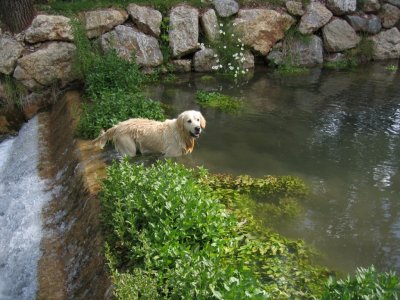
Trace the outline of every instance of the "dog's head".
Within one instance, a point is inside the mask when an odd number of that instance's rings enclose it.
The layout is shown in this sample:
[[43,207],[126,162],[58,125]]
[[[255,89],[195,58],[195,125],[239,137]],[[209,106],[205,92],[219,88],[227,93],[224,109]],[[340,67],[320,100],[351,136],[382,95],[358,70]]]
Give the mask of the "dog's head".
[[189,110],[191,111],[185,111],[180,114],[177,119],[178,124],[184,132],[189,134],[192,138],[197,138],[200,136],[202,129],[204,129],[206,125],[206,123],[205,119],[199,111]]

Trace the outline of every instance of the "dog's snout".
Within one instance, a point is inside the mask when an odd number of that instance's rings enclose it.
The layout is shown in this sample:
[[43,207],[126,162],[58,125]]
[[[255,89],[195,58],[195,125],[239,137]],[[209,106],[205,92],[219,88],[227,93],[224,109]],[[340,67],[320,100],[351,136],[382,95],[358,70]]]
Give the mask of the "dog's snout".
[[195,132],[198,133],[202,130],[201,129],[200,127],[195,127]]

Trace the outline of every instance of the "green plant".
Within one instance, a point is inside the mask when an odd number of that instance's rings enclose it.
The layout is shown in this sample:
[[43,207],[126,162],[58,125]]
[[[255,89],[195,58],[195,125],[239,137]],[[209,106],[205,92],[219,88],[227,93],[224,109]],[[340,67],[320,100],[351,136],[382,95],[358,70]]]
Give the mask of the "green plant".
[[[102,217],[108,247],[106,252],[116,288],[114,292],[117,299],[123,299],[127,295],[136,295],[144,293],[157,293],[156,299],[264,299],[268,297],[275,299],[286,299],[292,297],[310,298],[319,294],[326,276],[323,270],[311,266],[308,252],[302,242],[289,241],[264,229],[260,229],[247,209],[236,209],[233,205],[227,208],[219,201],[220,196],[232,195],[237,200],[232,200],[239,208],[245,196],[235,191],[214,187],[225,185],[202,169],[192,170],[170,161],[160,161],[148,168],[141,165],[131,165],[126,158],[121,164],[115,163],[110,167],[101,193]],[[277,188],[284,194],[292,194],[289,189]],[[158,291],[150,288],[156,286]],[[137,299],[133,296],[127,299]]]
[[328,281],[322,299],[325,300],[360,299],[393,300],[398,299],[400,294],[400,283],[399,279],[394,272],[379,273],[373,266],[366,268],[359,268],[353,278],[349,276],[345,279],[337,280],[331,277]]
[[72,24],[74,31],[74,38],[77,48],[75,59],[75,69],[85,81],[85,94],[87,101],[82,104],[82,111],[76,132],[78,136],[89,139],[95,138],[102,129],[106,129],[116,124],[121,121],[131,118],[138,117],[161,120],[165,118],[163,109],[161,103],[147,98],[141,93],[142,88],[144,84],[155,79],[148,75],[144,75],[134,61],[128,61],[121,58],[117,55],[116,51],[112,50],[103,53],[87,39],[85,31],[82,25],[75,20]]
[[237,112],[243,108],[244,104],[242,100],[238,98],[222,94],[218,92],[196,91],[196,99],[199,104],[205,107],[217,108],[223,111],[232,113]]
[[385,67],[387,68],[384,68],[388,71],[394,72],[398,70],[398,66],[392,64]]
[[[213,41],[209,41],[209,47],[213,49],[216,53],[214,56],[215,57],[216,65],[211,68],[215,70],[227,75],[231,75],[235,78],[244,76],[248,73],[248,69],[246,67],[246,55],[245,46],[238,31],[233,28],[238,25],[234,23],[231,24],[226,21],[220,21],[219,26],[219,36]],[[204,48],[204,44],[200,44],[201,48]]]
[[11,76],[7,75],[4,75],[0,77],[0,82],[4,83],[3,84],[4,91],[5,97],[5,104],[3,105],[10,107],[16,106],[18,107],[22,107],[22,103],[23,99],[27,94],[27,91],[25,87]]

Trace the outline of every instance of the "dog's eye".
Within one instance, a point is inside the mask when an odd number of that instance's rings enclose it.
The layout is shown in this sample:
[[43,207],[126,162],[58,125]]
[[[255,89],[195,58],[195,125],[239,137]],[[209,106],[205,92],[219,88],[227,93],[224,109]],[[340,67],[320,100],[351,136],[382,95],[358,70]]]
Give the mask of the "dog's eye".
[[186,122],[191,123],[192,123],[192,120],[189,120]]

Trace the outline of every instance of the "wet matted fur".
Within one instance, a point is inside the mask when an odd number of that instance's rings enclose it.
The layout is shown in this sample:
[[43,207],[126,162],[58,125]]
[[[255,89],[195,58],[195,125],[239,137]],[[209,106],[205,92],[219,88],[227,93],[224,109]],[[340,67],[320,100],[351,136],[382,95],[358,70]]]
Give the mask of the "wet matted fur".
[[138,151],[143,154],[150,153],[160,153],[167,157],[175,157],[190,153],[193,151],[195,140],[199,137],[202,130],[206,125],[205,119],[200,112],[192,110],[182,112],[176,119],[168,120],[163,122],[139,118],[127,120],[119,123],[106,131],[101,133],[100,136],[93,141],[96,146],[103,148],[108,140],[113,142],[116,149],[121,155],[135,156]]

